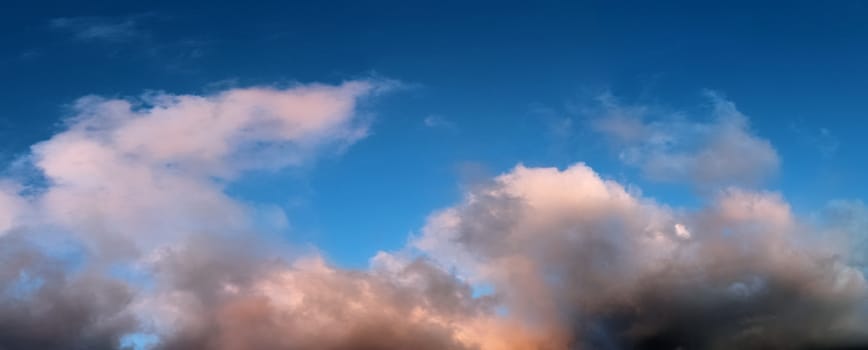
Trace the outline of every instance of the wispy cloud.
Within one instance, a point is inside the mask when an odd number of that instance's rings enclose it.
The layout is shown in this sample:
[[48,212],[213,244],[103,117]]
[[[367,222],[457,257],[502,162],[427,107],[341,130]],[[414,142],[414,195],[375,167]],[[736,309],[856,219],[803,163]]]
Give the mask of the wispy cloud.
[[74,43],[87,44],[102,44],[106,46],[106,54],[113,58],[119,55],[129,55],[151,60],[174,72],[190,73],[198,69],[197,61],[209,53],[217,39],[179,33],[174,33],[170,36],[161,36],[156,26],[159,22],[172,21],[173,17],[157,13],[148,12],[114,17],[100,16],[62,17],[48,20],[48,27],[63,34]]
[[143,36],[145,33],[139,26],[139,16],[115,17],[104,17],[92,16],[90,17],[63,17],[51,19],[49,23],[52,28],[69,32],[76,39],[85,41],[124,42]]
[[423,123],[425,127],[432,128],[439,128],[451,130],[457,130],[457,125],[453,122],[447,119],[441,115],[434,114],[426,116],[423,120]]
[[612,140],[611,144],[618,150],[620,159],[626,164],[637,167],[648,178],[659,181],[676,182],[688,181],[700,186],[755,185],[777,172],[780,161],[777,152],[769,141],[758,136],[750,127],[749,118],[738,110],[733,102],[726,100],[722,95],[708,91],[706,95],[710,103],[710,110],[700,118],[688,118],[682,113],[656,110],[649,106],[623,105],[609,94],[599,98],[599,106],[592,112],[591,127]]
[[795,136],[816,149],[820,154],[827,157],[831,157],[837,152],[840,145],[840,141],[831,130],[825,127],[815,128],[809,128],[802,122],[795,122],[790,124],[790,130]]

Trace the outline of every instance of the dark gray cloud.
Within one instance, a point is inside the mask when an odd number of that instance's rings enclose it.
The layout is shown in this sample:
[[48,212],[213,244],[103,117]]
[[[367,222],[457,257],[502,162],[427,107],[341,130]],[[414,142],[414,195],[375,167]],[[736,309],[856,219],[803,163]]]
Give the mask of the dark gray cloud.
[[68,263],[45,254],[42,249],[25,239],[22,233],[13,233],[0,237],[0,311],[0,349],[8,350],[29,349],[63,350],[68,349],[80,350],[89,349],[118,349],[122,336],[138,327],[136,319],[127,309],[135,296],[135,292],[123,282],[109,278],[95,271],[71,271]]

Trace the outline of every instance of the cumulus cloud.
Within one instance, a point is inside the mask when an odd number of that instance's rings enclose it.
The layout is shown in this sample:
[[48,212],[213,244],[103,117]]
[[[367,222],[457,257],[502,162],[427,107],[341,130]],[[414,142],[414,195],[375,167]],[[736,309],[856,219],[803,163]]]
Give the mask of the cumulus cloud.
[[559,339],[554,348],[780,348],[792,348],[860,339],[865,341],[864,314],[857,310],[865,305],[866,283],[863,274],[838,252],[806,244],[805,235],[818,234],[794,217],[785,201],[778,194],[734,189],[722,190],[705,208],[694,211],[677,211],[632,193],[616,182],[602,178],[583,163],[564,169],[519,167],[495,179],[488,187],[468,192],[463,202],[434,214],[413,246],[474,282],[491,285],[511,315],[529,324],[549,330],[549,339]]
[[471,287],[423,260],[404,261],[368,271],[350,271],[330,267],[317,256],[299,259],[290,264],[254,259],[254,254],[238,257],[237,244],[222,247],[212,243],[205,249],[199,244],[174,251],[173,257],[160,260],[160,269],[174,272],[164,275],[173,279],[161,285],[165,288],[146,306],[157,305],[166,311],[158,323],[169,326],[158,349],[336,349],[477,349],[483,346],[488,349],[507,349],[510,338],[519,341],[518,333],[507,333],[508,325],[492,318],[485,299],[473,298]]
[[737,109],[734,103],[710,91],[707,95],[711,103],[710,121],[704,122],[686,119],[677,113],[660,118],[650,118],[659,113],[646,106],[623,106],[611,97],[604,97],[592,125],[595,130],[611,138],[623,163],[637,167],[647,177],[653,180],[671,182],[689,182],[706,187],[718,187],[732,185],[755,185],[777,172],[780,162],[779,156],[769,141],[757,136],[750,127],[748,118]]
[[[701,209],[671,208],[603,176],[581,162],[564,169],[519,166],[480,185],[466,188],[463,201],[434,213],[405,250],[377,254],[367,269],[351,270],[330,266],[321,256],[289,256],[258,219],[274,215],[273,210],[245,203],[225,194],[225,186],[248,171],[301,165],[354,143],[368,134],[363,102],[392,84],[376,81],[352,81],[337,85],[232,88],[205,96],[153,93],[134,99],[84,98],[75,103],[64,130],[33,147],[28,159],[44,181],[37,183],[3,179],[0,189],[0,349],[118,349],[133,343],[131,335],[151,338],[149,349],[239,350],[244,349],[455,349],[502,350],[520,349],[719,348],[788,348],[865,341],[866,288],[860,253],[852,250],[863,226],[864,207],[851,201],[831,204],[825,222],[799,219],[781,194],[721,186]],[[641,121],[604,126],[631,147],[648,147],[647,140],[662,126]],[[759,142],[737,121],[688,126],[728,141]],[[686,153],[692,166],[706,161],[701,152],[732,166],[715,142]],[[706,181],[695,169],[678,175],[693,181]],[[733,106],[718,100],[721,116],[735,114]]]
[[249,227],[248,208],[225,195],[222,190],[223,184],[245,170],[275,168],[301,164],[328,146],[332,148],[352,143],[366,135],[366,123],[355,113],[358,99],[375,92],[379,87],[373,82],[357,81],[336,86],[314,85],[287,88],[244,88],[227,90],[211,96],[152,94],[135,101],[86,97],[77,102],[67,130],[33,147],[32,160],[51,185],[36,201],[52,224],[81,235],[102,253],[126,256],[136,249],[136,245],[152,246],[188,233],[241,231]]
[[[352,81],[337,85],[300,85],[287,88],[257,87],[231,89],[205,96],[152,93],[137,99],[109,99],[91,96],[80,99],[74,106],[65,130],[32,147],[32,152],[27,158],[46,183],[19,183],[6,178],[0,187],[0,235],[23,243],[4,243],[0,258],[4,262],[4,286],[15,289],[0,298],[5,317],[0,326],[0,348],[116,348],[123,335],[144,325],[136,323],[150,317],[137,306],[152,296],[132,292],[159,281],[190,278],[187,284],[205,283],[181,272],[155,269],[158,262],[173,256],[159,253],[199,235],[216,239],[239,239],[263,226],[252,221],[258,209],[226,196],[222,187],[244,171],[300,165],[325,152],[335,152],[365,136],[368,125],[358,103],[394,84],[376,81]],[[244,260],[223,253],[226,271],[246,271]],[[187,251],[184,260],[193,265],[198,256],[210,256],[206,245]]]

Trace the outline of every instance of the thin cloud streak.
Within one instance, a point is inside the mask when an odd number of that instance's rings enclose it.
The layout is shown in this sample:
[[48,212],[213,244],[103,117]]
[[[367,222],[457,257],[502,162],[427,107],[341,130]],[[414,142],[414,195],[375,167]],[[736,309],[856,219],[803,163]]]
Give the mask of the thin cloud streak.
[[50,20],[49,24],[52,28],[69,32],[75,39],[86,41],[99,41],[115,43],[125,42],[145,35],[145,33],[140,27],[137,17],[123,17],[119,18],[109,17],[61,17]]

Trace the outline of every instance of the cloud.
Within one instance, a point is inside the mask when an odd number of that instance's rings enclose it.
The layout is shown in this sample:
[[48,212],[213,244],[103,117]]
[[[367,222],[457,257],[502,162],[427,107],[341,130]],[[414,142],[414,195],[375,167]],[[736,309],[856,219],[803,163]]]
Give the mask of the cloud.
[[[92,96],[77,100],[64,130],[33,147],[27,159],[46,183],[17,183],[15,179],[3,179],[0,188],[0,238],[4,239],[0,256],[3,262],[2,286],[15,289],[0,295],[0,348],[82,348],[115,349],[126,334],[148,332],[157,326],[144,322],[152,317],[137,306],[154,297],[142,287],[154,283],[190,279],[177,288],[206,282],[177,271],[157,270],[166,258],[160,253],[200,235],[208,240],[231,239],[244,242],[252,232],[270,229],[261,222],[253,222],[265,209],[238,201],[224,194],[224,185],[246,171],[304,165],[320,154],[336,152],[366,135],[367,125],[360,102],[394,85],[388,82],[359,80],[336,85],[299,85],[286,88],[260,87],[234,88],[203,96],[151,93],[136,99],[109,99]],[[231,271],[250,271],[244,257],[223,252],[214,258],[225,258],[224,271],[215,274],[214,280]],[[180,266],[192,264],[210,253],[207,243],[186,251]]]
[[20,220],[20,216],[25,212],[25,204],[17,194],[17,186],[12,183],[6,182],[0,182],[0,237],[12,230]]
[[813,147],[822,155],[826,157],[831,157],[836,153],[840,145],[839,139],[835,136],[833,132],[827,128],[823,127],[815,130],[809,128],[802,122],[795,122],[790,124],[789,129],[793,134],[809,145]]
[[649,121],[648,116],[658,113],[647,106],[621,106],[612,97],[604,96],[601,100],[601,109],[594,113],[601,115],[592,121],[593,129],[611,138],[613,144],[619,152],[619,157],[624,163],[637,168],[649,179],[667,182],[690,182],[702,187],[724,187],[730,185],[756,185],[777,172],[780,162],[779,156],[768,140],[757,137],[750,128],[748,118],[736,109],[735,104],[712,92],[707,94],[711,104],[711,122],[700,122],[687,120],[677,114]]
[[490,316],[485,299],[472,298],[472,288],[423,260],[403,261],[368,271],[349,271],[330,267],[317,256],[299,259],[292,264],[268,263],[252,257],[262,252],[239,257],[237,244],[222,247],[211,242],[176,249],[158,262],[172,280],[159,285],[167,288],[145,307],[156,305],[167,311],[159,323],[169,326],[158,349],[323,349],[476,349],[484,345],[486,349],[505,349],[510,339],[519,340],[520,328],[513,334],[506,332],[509,328]]
[[[783,195],[728,186],[717,188],[700,209],[672,208],[602,176],[581,162],[563,169],[517,166],[508,172],[465,188],[462,201],[435,213],[404,250],[376,254],[368,269],[350,270],[329,265],[320,255],[289,255],[283,242],[269,234],[285,230],[285,223],[272,207],[249,204],[226,195],[225,187],[251,170],[302,166],[349,146],[367,135],[366,101],[395,84],[376,80],[357,80],[335,85],[310,84],[287,87],[230,87],[205,96],[152,93],[128,100],[88,96],[75,102],[63,131],[34,146],[26,159],[44,181],[7,178],[0,183],[0,349],[120,349],[134,337],[149,339],[151,349],[239,350],[244,349],[473,349],[477,350],[682,347],[693,348],[787,348],[866,341],[866,283],[857,244],[865,207],[852,201],[831,205],[824,221],[804,220],[792,212]],[[684,130],[714,130],[714,136],[748,143],[744,124],[687,124]],[[641,146],[661,127],[642,121],[639,133],[623,132],[618,137]],[[733,115],[734,108],[721,102],[722,115]],[[702,162],[699,151],[683,152]],[[612,130],[631,130],[619,123]]]
[[365,136],[367,127],[356,111],[357,100],[376,91],[379,86],[372,82],[358,81],[335,86],[313,85],[280,89],[260,87],[231,89],[209,96],[151,94],[134,101],[93,97],[82,98],[76,104],[67,130],[33,147],[32,161],[52,186],[36,200],[51,224],[81,235],[88,243],[103,246],[96,251],[124,257],[139,246],[153,246],[182,234],[205,231],[230,232],[249,228],[249,208],[224,195],[222,185],[248,169],[271,169],[303,164],[318,153],[350,144]]
[[457,130],[457,125],[451,121],[442,116],[438,115],[430,115],[424,118],[423,123],[426,127],[431,128],[441,128],[451,130]]
[[868,207],[860,200],[835,200],[828,203],[824,209],[821,216],[823,223],[829,228],[829,232],[828,236],[824,238],[829,241],[833,241],[844,247],[848,247],[850,255],[847,257],[865,272],[868,272]]
[[133,290],[126,284],[90,270],[68,272],[69,266],[62,259],[54,258],[19,232],[0,237],[0,319],[0,349],[117,349],[122,335],[137,328],[136,318],[127,308],[134,296]]
[[124,42],[144,35],[144,33],[139,27],[138,17],[124,17],[120,18],[106,17],[61,17],[50,20],[49,23],[52,28],[67,31],[73,35],[76,39],[85,41]]
[[111,57],[122,56],[134,56],[138,59],[145,59],[175,73],[189,73],[198,69],[200,59],[208,55],[216,42],[212,39],[175,33],[171,36],[162,35],[161,31],[153,29],[173,21],[172,17],[163,14],[148,12],[121,16],[97,16],[63,17],[51,19],[48,23],[49,28],[66,36],[79,43],[95,43],[107,45],[105,53]]
[[774,193],[728,189],[719,192],[704,208],[694,211],[675,210],[630,192],[618,183],[602,178],[583,163],[564,169],[518,167],[494,179],[489,186],[467,192],[463,202],[433,214],[413,246],[474,283],[494,286],[494,292],[513,317],[550,332],[547,338],[557,340],[555,350],[578,347],[601,348],[790,348],[824,344],[842,344],[868,336],[864,331],[866,284],[863,274],[846,257],[848,251],[816,244],[808,238],[822,233],[796,219],[782,198]]

